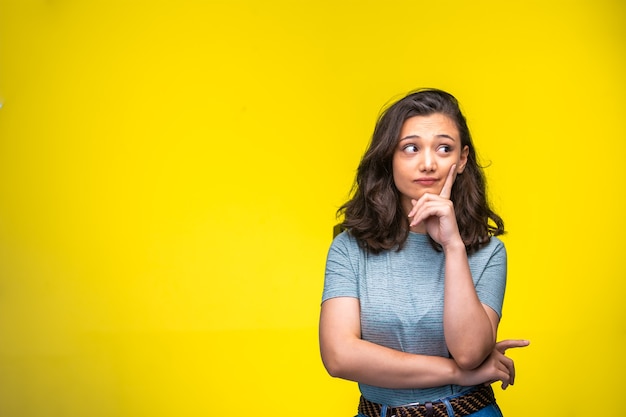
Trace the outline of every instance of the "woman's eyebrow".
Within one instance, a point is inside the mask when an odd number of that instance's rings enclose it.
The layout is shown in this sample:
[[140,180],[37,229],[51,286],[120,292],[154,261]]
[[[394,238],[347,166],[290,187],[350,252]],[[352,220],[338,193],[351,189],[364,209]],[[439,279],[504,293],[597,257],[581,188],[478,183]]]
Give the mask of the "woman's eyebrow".
[[[416,134],[410,134],[412,135],[408,135],[399,139],[399,141],[401,141],[409,139],[418,139],[422,137]],[[452,141],[456,141],[456,138],[450,135],[446,134],[439,134],[435,135],[435,138],[446,138],[452,140]]]
[[456,141],[456,138],[450,135],[446,134],[439,134],[435,136],[438,138],[447,138],[453,141]]

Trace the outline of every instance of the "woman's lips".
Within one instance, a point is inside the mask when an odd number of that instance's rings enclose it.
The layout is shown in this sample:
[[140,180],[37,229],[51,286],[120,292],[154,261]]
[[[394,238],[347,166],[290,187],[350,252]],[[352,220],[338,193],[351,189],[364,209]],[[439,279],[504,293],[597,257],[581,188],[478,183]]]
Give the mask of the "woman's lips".
[[437,179],[433,178],[421,178],[414,181],[415,182],[421,185],[426,186],[430,186],[437,182]]

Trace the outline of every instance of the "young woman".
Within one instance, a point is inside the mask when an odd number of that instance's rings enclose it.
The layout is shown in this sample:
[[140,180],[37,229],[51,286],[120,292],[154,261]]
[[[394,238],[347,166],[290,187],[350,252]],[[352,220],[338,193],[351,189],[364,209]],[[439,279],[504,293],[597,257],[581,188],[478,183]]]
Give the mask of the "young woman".
[[344,216],[341,233],[334,239],[328,254],[320,322],[320,349],[325,367],[332,376],[357,381],[362,395],[358,408],[360,417],[397,416],[501,416],[490,385],[499,380],[503,389],[515,382],[514,362],[504,354],[507,348],[527,346],[528,340],[496,341],[506,282],[506,252],[503,244],[496,236],[504,233],[503,221],[490,208],[486,198],[485,183],[466,121],[455,98],[442,90],[428,89],[411,93],[388,108],[379,118],[369,147],[359,165],[352,198],[339,209]]

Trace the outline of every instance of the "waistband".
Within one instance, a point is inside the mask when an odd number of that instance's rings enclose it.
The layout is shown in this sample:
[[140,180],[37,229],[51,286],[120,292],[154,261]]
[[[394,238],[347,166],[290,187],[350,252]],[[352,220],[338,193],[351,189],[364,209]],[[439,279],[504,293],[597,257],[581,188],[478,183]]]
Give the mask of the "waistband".
[[444,401],[439,400],[422,404],[409,405],[393,407],[389,407],[385,416],[381,416],[382,405],[368,400],[361,396],[358,408],[358,412],[370,417],[448,417],[446,401],[451,406],[455,417],[464,417],[480,410],[488,405],[495,403],[495,397],[492,389],[490,385],[483,385],[465,394]]

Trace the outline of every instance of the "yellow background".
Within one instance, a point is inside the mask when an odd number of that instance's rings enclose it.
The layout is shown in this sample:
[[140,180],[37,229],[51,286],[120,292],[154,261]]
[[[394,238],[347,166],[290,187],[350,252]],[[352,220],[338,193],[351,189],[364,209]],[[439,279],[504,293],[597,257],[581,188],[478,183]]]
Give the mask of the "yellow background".
[[100,0],[0,0],[0,377],[0,415],[4,417],[92,416],[354,416],[358,393],[355,384],[328,377],[320,362],[317,344],[317,322],[326,251],[331,240],[335,209],[344,201],[382,105],[417,87],[439,87],[454,93],[462,103],[487,170],[492,200],[508,226],[509,282],[500,337],[530,338],[532,346],[511,353],[519,370],[516,386],[497,395],[506,416],[623,415],[624,342],[625,215],[626,5],[618,0],[501,2],[456,1]]

